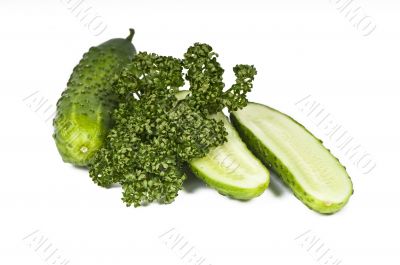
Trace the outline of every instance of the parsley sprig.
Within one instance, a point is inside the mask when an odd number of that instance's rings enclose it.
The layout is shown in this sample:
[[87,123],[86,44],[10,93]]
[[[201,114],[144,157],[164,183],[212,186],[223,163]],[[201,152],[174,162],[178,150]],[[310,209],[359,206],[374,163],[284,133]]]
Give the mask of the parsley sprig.
[[[204,157],[212,149],[226,142],[227,133],[222,122],[208,116],[223,110],[226,106],[231,112],[247,105],[246,93],[251,90],[256,70],[252,65],[238,65],[233,68],[237,82],[224,92],[223,75],[224,71],[217,60],[218,56],[209,45],[196,43],[187,50],[182,60],[167,56],[163,56],[144,52],[138,54],[130,64],[126,66],[114,84],[114,89],[121,102],[113,114],[115,124],[107,136],[106,143],[95,155],[90,166],[90,175],[94,182],[101,186],[108,187],[115,183],[121,184],[123,188],[123,201],[129,206],[133,204],[136,207],[149,202],[171,203],[178,194],[185,179],[184,164],[195,158]],[[178,102],[175,95],[185,83],[185,78],[190,84],[190,94]]]

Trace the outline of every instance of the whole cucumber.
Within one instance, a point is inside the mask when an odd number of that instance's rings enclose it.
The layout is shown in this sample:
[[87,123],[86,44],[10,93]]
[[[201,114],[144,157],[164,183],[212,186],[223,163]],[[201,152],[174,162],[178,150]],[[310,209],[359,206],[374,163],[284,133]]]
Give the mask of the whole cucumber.
[[130,34],[126,39],[118,38],[107,41],[96,47],[90,48],[88,52],[84,54],[78,65],[74,68],[65,90],[57,103],[57,111],[56,116],[53,122],[54,128],[54,137],[59,153],[64,161],[79,166],[87,166],[95,152],[101,147],[106,136],[112,124],[111,114],[118,103],[117,97],[112,91],[112,82],[122,69],[122,67],[131,61],[136,53],[135,48],[131,42],[134,34],[134,30],[130,28]]

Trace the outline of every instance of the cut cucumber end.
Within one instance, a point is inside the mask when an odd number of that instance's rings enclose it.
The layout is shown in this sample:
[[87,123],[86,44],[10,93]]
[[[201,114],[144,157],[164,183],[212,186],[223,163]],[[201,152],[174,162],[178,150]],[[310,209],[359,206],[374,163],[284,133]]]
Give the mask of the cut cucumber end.
[[272,168],[292,190],[296,197],[310,208],[318,212],[327,214],[336,212],[342,208],[347,202],[353,192],[353,188],[352,183],[345,169],[335,157],[322,145],[321,141],[316,138],[300,124],[285,114],[263,105],[255,103],[250,103],[244,109],[231,113],[231,121],[244,141],[248,146],[264,164]]
[[[249,200],[259,196],[268,188],[269,183],[269,179],[259,182],[248,183],[247,186],[243,185],[240,183],[228,183],[222,179],[220,181],[210,175],[210,172],[204,171],[200,168],[196,166],[190,166],[192,171],[195,175],[201,179],[209,186],[217,190],[220,194],[239,200]],[[263,175],[267,175],[264,172]],[[258,176],[262,176],[261,174]]]
[[[192,172],[198,177],[203,180],[206,184],[215,189],[222,194],[240,200],[249,200],[262,194],[269,185],[269,172],[265,167],[247,148],[227,118],[222,112],[212,116],[216,120],[223,121],[226,130],[228,134],[227,140],[224,144],[213,149],[204,157],[190,161],[189,166]],[[181,91],[175,96],[180,100],[184,99],[189,93],[189,91]]]
[[210,186],[214,188],[223,194],[236,199],[245,200],[249,200],[262,194],[268,186],[270,177],[269,172],[259,160],[250,152],[226,117],[221,112],[212,117],[223,122],[228,133],[227,142],[211,151],[206,157],[195,159],[190,162],[190,167],[195,174]]

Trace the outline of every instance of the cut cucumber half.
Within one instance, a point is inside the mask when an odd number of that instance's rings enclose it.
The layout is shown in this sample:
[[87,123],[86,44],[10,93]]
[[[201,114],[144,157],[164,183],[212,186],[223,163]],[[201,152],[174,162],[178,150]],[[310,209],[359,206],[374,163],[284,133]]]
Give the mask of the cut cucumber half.
[[278,111],[266,106],[255,103],[249,103],[245,108],[231,113],[231,121],[239,133],[243,140],[262,162],[274,170],[292,190],[295,196],[310,208],[320,213],[333,213],[338,211],[346,204],[353,192],[353,188],[351,180],[345,169],[335,157],[325,148],[320,140],[313,136],[310,132],[297,122],[290,117]]
[[[269,182],[269,172],[266,168],[247,148],[227,118],[222,112],[211,116],[215,119],[223,121],[227,132],[228,132],[227,140],[224,144],[213,149],[204,157],[190,161],[189,165],[194,174],[201,179],[208,185],[222,194],[236,199],[245,200],[249,200],[262,194],[268,186]],[[183,91],[177,94],[177,99],[183,99],[189,92]]]

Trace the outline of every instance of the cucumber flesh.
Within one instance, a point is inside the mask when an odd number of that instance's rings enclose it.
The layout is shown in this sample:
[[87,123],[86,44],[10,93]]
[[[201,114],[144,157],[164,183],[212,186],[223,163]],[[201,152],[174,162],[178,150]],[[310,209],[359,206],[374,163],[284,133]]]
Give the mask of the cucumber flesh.
[[[262,194],[268,186],[269,182],[269,172],[264,166],[247,148],[227,118],[222,112],[211,116],[215,119],[223,121],[227,132],[228,132],[227,140],[224,144],[213,149],[205,157],[191,160],[189,165],[194,174],[204,181],[208,185],[223,194],[236,199],[245,200],[249,200]],[[182,99],[189,93],[184,91],[177,94],[177,98]]]
[[333,213],[338,211],[346,204],[353,192],[353,188],[351,180],[345,169],[335,157],[323,146],[321,141],[315,137],[305,128],[290,117],[280,112],[266,106],[255,103],[249,103],[245,108],[231,113],[231,121],[244,141],[260,160],[274,170],[292,190],[295,196],[310,208],[321,213]]

